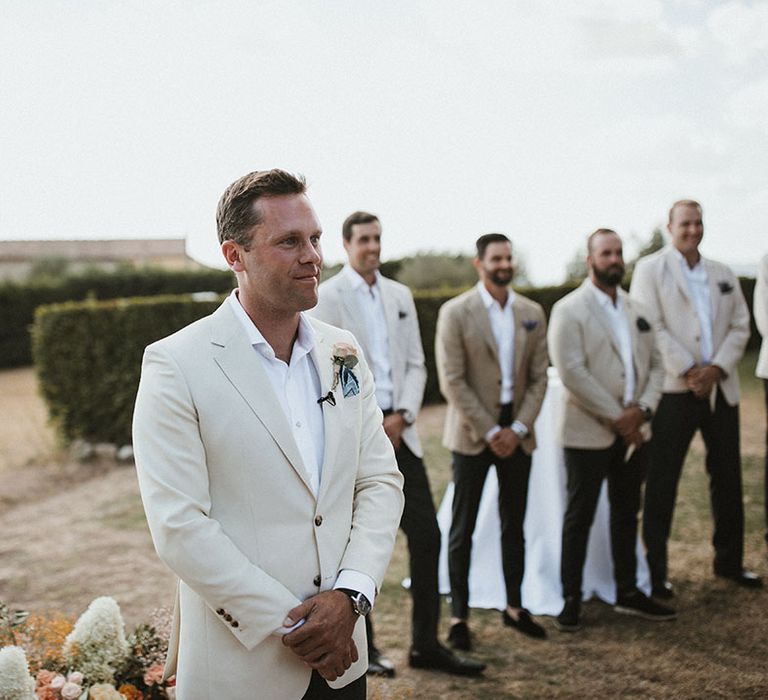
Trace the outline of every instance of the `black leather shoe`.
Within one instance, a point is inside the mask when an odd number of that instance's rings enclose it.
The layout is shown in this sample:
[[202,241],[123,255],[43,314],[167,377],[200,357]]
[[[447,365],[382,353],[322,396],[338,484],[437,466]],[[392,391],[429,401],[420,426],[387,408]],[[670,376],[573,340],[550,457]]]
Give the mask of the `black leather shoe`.
[[581,629],[579,620],[581,604],[579,597],[575,596],[569,596],[565,598],[564,606],[561,612],[557,617],[555,621],[555,626],[562,632],[575,632]]
[[676,619],[677,615],[675,610],[659,603],[648,597],[639,590],[636,590],[627,594],[617,596],[616,604],[613,610],[618,613],[636,616],[644,619],[656,621],[667,621]]
[[370,675],[391,678],[395,676],[395,671],[394,664],[377,649],[373,648],[368,650],[368,663],[367,674]]
[[755,589],[764,587],[762,580],[756,573],[746,570],[734,573],[722,572],[716,570],[715,575],[721,578],[725,578],[732,581],[741,586]]
[[506,610],[502,612],[502,618],[504,625],[512,627],[516,629],[520,632],[530,637],[542,639],[547,637],[546,632],[543,627],[533,620],[527,610],[521,609],[516,620],[509,615]]
[[467,651],[471,650],[471,639],[469,630],[466,622],[459,622],[452,625],[450,628],[448,636],[448,643],[452,648]]
[[654,584],[652,587],[652,597],[663,600],[669,600],[674,598],[676,594],[672,583],[668,581],[664,581],[662,584]]
[[412,668],[436,670],[456,675],[475,676],[480,675],[487,666],[483,663],[458,656],[443,646],[439,645],[433,649],[423,651],[412,649],[409,655],[409,663]]

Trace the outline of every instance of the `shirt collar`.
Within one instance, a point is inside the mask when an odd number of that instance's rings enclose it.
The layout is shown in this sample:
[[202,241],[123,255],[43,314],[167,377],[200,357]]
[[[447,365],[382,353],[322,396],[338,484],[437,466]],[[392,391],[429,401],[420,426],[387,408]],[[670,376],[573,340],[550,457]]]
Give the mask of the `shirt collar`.
[[[274,350],[249,316],[239,301],[237,294],[237,289],[234,289],[227,300],[244,329],[250,344],[263,355],[271,359],[275,358]],[[315,343],[315,332],[304,313],[300,313],[297,338],[292,351],[292,360],[299,359],[313,350]]]
[[688,264],[687,260],[683,255],[676,247],[672,246],[673,251],[684,271],[693,272],[700,272],[703,268],[703,257],[699,252],[699,259],[697,263],[691,268]]
[[592,280],[588,278],[587,281],[589,285],[595,294],[598,301],[605,308],[617,309],[621,308],[622,302],[620,294],[617,289],[616,304],[614,305],[613,299],[604,291],[594,284]]
[[342,268],[342,273],[346,275],[354,290],[357,291],[363,290],[368,292],[372,289],[379,289],[379,280],[381,276],[378,270],[375,271],[375,281],[373,285],[369,285],[367,281],[348,263]]
[[493,296],[488,291],[482,281],[478,281],[477,285],[476,285],[484,305],[488,311],[494,304],[498,307],[505,311],[512,306],[515,297],[514,292],[510,287],[507,287],[508,294],[505,306],[502,308]]

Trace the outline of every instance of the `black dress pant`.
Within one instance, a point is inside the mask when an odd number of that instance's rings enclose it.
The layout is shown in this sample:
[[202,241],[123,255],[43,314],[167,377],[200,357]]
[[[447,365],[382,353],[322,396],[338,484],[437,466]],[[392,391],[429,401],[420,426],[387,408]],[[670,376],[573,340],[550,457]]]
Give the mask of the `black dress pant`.
[[313,670],[310,683],[307,690],[301,700],[365,700],[367,696],[367,683],[365,674],[349,684],[339,689],[332,689],[317,671]]
[[741,572],[743,563],[744,513],[743,509],[738,406],[730,406],[718,387],[714,412],[710,407],[709,399],[697,399],[692,392],[663,394],[653,421],[653,436],[646,488],[643,521],[643,533],[653,585],[661,585],[668,577],[667,545],[682,467],[691,441],[697,429],[701,430],[706,449],[705,465],[709,478],[709,492],[714,523],[713,544],[715,550],[714,567],[716,572],[728,575]]
[[765,539],[768,543],[768,379],[763,379],[764,390],[766,411],[766,437],[765,460],[764,485],[764,503],[766,528]]
[[499,513],[501,524],[501,544],[502,564],[506,588],[507,604],[513,607],[521,607],[521,585],[524,572],[525,550],[523,527],[526,509],[531,459],[520,447],[510,459],[499,459],[487,448],[478,455],[453,454],[453,469],[454,493],[448,555],[453,617],[467,619],[469,594],[468,580],[472,540],[482,491],[489,468],[495,463],[499,485]]
[[618,596],[631,593],[636,587],[636,552],[637,522],[641,499],[641,489],[648,462],[649,448],[646,444],[635,450],[627,463],[625,459],[628,448],[620,437],[607,449],[585,449],[565,448],[564,452],[567,477],[567,506],[564,518],[562,538],[561,577],[564,597],[574,596],[581,600],[583,572],[589,535],[603,481],[607,477],[610,508],[611,548]]
[[[411,580],[412,612],[412,648],[426,652],[436,648],[440,604],[438,582],[438,571],[441,537],[424,461],[412,452],[403,441],[400,448],[395,451],[398,466],[404,478],[404,507],[400,525],[407,538]],[[370,649],[374,644],[373,626],[367,618],[368,644]]]

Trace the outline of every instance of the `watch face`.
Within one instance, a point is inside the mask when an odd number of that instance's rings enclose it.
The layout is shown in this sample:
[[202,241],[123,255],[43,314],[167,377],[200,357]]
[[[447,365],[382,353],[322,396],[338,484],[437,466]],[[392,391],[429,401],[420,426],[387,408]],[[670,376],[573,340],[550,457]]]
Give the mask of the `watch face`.
[[353,599],[353,600],[357,609],[358,614],[365,616],[369,613],[371,609],[371,605],[366,596],[361,593]]

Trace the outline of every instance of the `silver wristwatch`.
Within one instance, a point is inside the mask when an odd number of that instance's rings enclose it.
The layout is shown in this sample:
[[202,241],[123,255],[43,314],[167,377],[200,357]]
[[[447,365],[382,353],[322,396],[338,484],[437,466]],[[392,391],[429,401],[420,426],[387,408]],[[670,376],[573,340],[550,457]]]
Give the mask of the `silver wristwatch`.
[[343,588],[339,588],[338,590],[344,593],[349,597],[352,604],[353,611],[359,616],[365,616],[369,614],[372,608],[371,603],[363,593],[351,589]]

